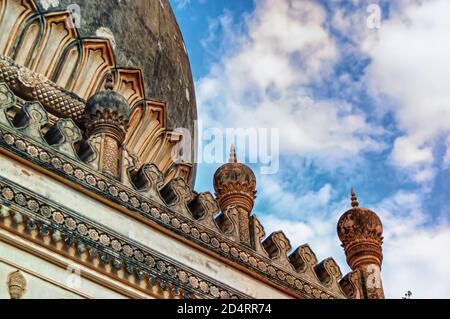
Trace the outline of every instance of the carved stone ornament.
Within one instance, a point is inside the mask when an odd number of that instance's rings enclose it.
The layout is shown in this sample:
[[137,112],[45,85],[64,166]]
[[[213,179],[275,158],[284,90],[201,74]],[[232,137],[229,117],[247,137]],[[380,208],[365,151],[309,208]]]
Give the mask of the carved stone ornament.
[[381,266],[382,260],[382,243],[383,239],[382,234],[383,229],[381,221],[377,214],[369,209],[365,208],[360,208],[354,190],[352,190],[352,208],[343,214],[338,222],[337,229],[338,235],[341,241],[345,251],[348,263],[354,271],[359,265],[368,264],[375,264]]
[[7,280],[8,289],[11,299],[21,299],[24,295],[26,291],[27,285],[26,279],[20,271],[16,271],[9,274]]
[[294,270],[293,266],[290,262],[287,254],[291,249],[291,245],[289,241],[283,232],[279,231],[273,233],[266,238],[262,244],[265,249],[268,253],[271,259],[288,269]]
[[7,112],[14,106],[16,102],[16,98],[15,96],[10,90],[6,84],[2,83],[0,83],[0,123],[9,127],[11,127],[11,124],[9,119],[7,115]]
[[237,160],[234,146],[232,145],[231,149],[230,162],[223,165],[215,172],[214,179],[214,187],[217,198],[222,211],[231,206],[238,206],[244,209],[249,216],[253,208],[256,195],[256,178],[251,168],[242,163],[238,163]]

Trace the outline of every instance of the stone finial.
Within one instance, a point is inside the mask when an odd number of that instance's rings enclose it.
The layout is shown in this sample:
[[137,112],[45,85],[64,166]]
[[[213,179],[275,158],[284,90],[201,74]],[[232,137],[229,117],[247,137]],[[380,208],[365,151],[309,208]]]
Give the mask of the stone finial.
[[235,148],[232,144],[231,149],[230,162],[223,165],[217,170],[214,176],[214,187],[219,204],[222,212],[226,211],[228,207],[236,207],[239,219],[239,226],[240,242],[248,246],[251,246],[250,239],[250,232],[249,217],[253,208],[256,195],[256,179],[252,170],[244,164],[237,162]]
[[365,298],[384,298],[384,294],[381,281],[381,268],[383,256],[382,253],[382,243],[383,239],[382,234],[383,229],[381,221],[375,212],[369,209],[360,207],[353,190],[352,192],[352,208],[344,213],[339,220],[337,226],[337,231],[346,255],[347,262],[352,270],[358,270],[363,280],[363,290]]
[[222,211],[231,206],[237,206],[243,208],[249,216],[253,207],[256,196],[256,178],[252,170],[244,164],[237,162],[234,147],[232,145],[230,160],[230,162],[223,165],[217,170],[214,176],[214,188]]
[[352,270],[356,269],[359,265],[370,264],[375,264],[381,267],[382,261],[382,225],[381,221],[375,212],[365,208],[360,208],[357,204],[356,195],[352,203],[352,208],[343,214],[338,223],[337,229],[339,237],[342,243],[347,257],[347,261]]
[[21,299],[24,295],[26,291],[27,286],[27,282],[25,278],[22,273],[18,270],[8,275],[7,281],[9,292],[11,299]]
[[235,146],[233,143],[230,148],[230,155],[229,162],[232,163],[237,163],[237,159]]
[[125,97],[111,89],[111,78],[107,76],[105,91],[98,92],[88,99],[84,112],[84,125],[86,129],[85,135],[90,139],[94,139],[100,136],[100,148],[101,152],[98,165],[100,171],[107,173],[120,180],[122,172],[121,164],[122,154],[122,148],[129,125],[130,113],[130,108]]
[[280,231],[272,233],[268,238],[266,238],[263,243],[263,246],[272,260],[273,260],[286,268],[294,270],[293,266],[290,262],[288,257],[288,253],[291,249],[291,245],[288,239],[283,232]]
[[351,193],[351,206],[355,208],[358,207],[359,207],[359,203],[357,199],[355,190],[356,189],[352,188]]

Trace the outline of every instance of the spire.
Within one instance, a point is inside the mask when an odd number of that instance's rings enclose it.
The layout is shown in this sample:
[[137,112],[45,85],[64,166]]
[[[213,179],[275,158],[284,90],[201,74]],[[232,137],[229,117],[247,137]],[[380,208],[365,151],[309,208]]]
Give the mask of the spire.
[[112,73],[108,72],[106,75],[106,79],[104,88],[106,89],[104,90],[113,90],[114,88],[114,83]]
[[359,207],[359,203],[356,196],[355,190],[356,189],[352,188],[351,193],[351,205],[354,209],[355,208]]
[[383,257],[382,251],[383,235],[382,237],[383,229],[382,222],[376,213],[369,209],[365,208],[359,208],[359,205],[354,188],[351,192],[351,204],[352,208],[346,211],[340,218],[337,225],[337,232],[346,256],[347,262],[352,271],[357,271],[361,279],[361,286],[364,298],[384,298],[384,293],[381,278],[381,269]]
[[232,144],[230,150],[230,155],[229,162],[232,163],[237,163],[236,151],[235,146],[236,145]]

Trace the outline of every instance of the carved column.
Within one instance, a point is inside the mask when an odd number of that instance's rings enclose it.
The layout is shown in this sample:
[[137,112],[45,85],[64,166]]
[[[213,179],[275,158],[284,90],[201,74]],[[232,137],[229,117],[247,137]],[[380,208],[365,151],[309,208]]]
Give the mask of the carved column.
[[85,120],[86,134],[89,138],[88,141],[97,153],[95,157],[95,164],[96,168],[104,173],[108,173],[119,179],[121,174],[122,147],[128,126],[129,116],[129,107],[125,98],[118,93],[112,90],[113,86],[111,74],[108,74],[105,88],[106,90],[96,94],[88,100],[85,111]]
[[384,298],[384,294],[381,277],[382,253],[382,224],[377,214],[370,210],[365,208],[360,208],[354,190],[352,190],[352,209],[343,214],[338,223],[338,234],[344,248],[348,263],[352,270],[357,272],[360,277],[364,298],[373,299],[380,299]]
[[254,201],[256,197],[256,179],[252,170],[246,165],[237,162],[234,146],[232,146],[231,149],[230,162],[220,167],[216,172],[214,176],[214,186],[217,198],[222,212],[233,206],[237,208],[238,214],[238,223],[240,242],[245,244],[251,247],[250,228],[250,215],[254,205]]

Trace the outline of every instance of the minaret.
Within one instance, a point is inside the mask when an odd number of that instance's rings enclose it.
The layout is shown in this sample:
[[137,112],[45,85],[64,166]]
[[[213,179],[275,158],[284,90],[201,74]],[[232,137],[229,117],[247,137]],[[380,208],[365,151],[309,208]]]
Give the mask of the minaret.
[[381,278],[382,254],[382,223],[376,213],[368,209],[359,207],[359,203],[354,190],[352,188],[351,197],[351,204],[352,208],[343,214],[338,223],[337,228],[338,235],[341,241],[346,254],[347,262],[352,270],[358,272],[361,282],[364,297],[368,299],[384,299],[384,293]]
[[87,137],[96,144],[100,155],[97,162],[98,168],[102,172],[110,174],[117,178],[120,178],[120,163],[122,156],[122,145],[124,141],[128,125],[130,110],[127,100],[121,95],[113,90],[113,81],[112,76],[109,72],[106,77],[105,90],[94,95],[87,101],[86,107],[84,112],[86,132]]
[[217,170],[214,176],[214,186],[217,198],[222,212],[232,206],[236,207],[239,213],[239,232],[240,242],[249,246],[250,246],[250,241],[249,218],[254,205],[254,201],[256,197],[256,178],[252,170],[244,164],[237,162],[236,150],[233,144],[231,147],[229,163],[226,163]]

